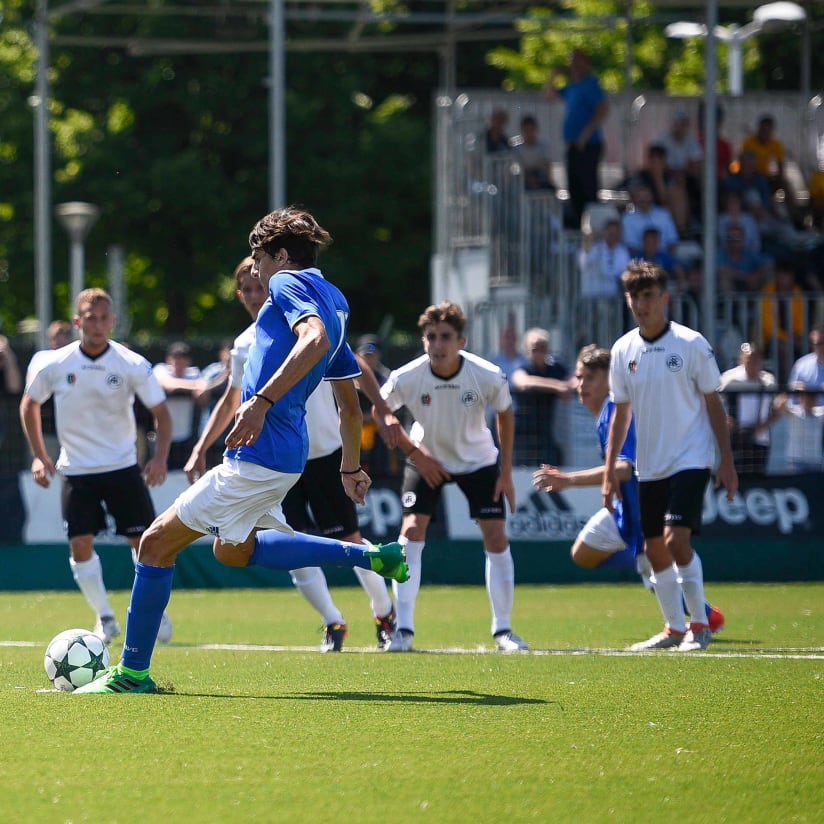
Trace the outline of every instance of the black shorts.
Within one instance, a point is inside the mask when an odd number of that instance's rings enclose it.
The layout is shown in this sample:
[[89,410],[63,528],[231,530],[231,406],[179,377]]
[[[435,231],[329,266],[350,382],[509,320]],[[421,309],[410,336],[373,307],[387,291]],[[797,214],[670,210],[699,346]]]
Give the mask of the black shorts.
[[642,532],[646,538],[662,537],[665,526],[688,527],[694,535],[700,533],[704,494],[710,475],[709,469],[691,469],[679,472],[668,478],[652,481],[647,481],[639,483],[639,497]]
[[79,535],[97,534],[107,528],[107,513],[114,519],[116,534],[132,537],[141,535],[154,520],[155,512],[152,500],[138,466],[134,466],[109,472],[69,476],[62,476],[61,503],[63,517],[67,525],[69,539]]
[[338,449],[331,454],[307,461],[301,476],[282,501],[282,509],[286,522],[296,531],[313,533],[335,538],[352,534],[359,529],[356,505],[345,493],[340,474],[342,450]]
[[[469,504],[471,518],[479,520],[492,520],[505,518],[505,512],[503,495],[499,495],[497,499],[493,497],[496,484],[500,474],[498,465],[494,464],[466,474],[453,474],[451,482],[456,483],[464,494]],[[440,497],[443,484],[433,489],[424,480],[412,462],[406,462],[401,496],[404,514],[416,513],[433,517]]]

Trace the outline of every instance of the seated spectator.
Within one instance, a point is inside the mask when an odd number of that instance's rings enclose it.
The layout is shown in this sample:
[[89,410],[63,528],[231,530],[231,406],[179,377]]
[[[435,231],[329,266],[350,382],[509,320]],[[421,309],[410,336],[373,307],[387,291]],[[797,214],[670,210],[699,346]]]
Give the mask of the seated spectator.
[[701,180],[704,152],[697,138],[690,130],[690,118],[685,110],[680,109],[675,112],[668,130],[656,138],[655,142],[666,150],[667,169],[672,177],[673,187],[681,192],[688,205],[688,213],[683,216],[684,220],[680,224],[678,221],[681,216],[673,212],[677,227],[682,236],[686,236],[690,228],[688,222],[690,218],[699,218],[701,213]]
[[796,402],[790,402],[788,395],[782,395],[777,401],[777,411],[788,416],[788,434],[786,446],[786,459],[789,470],[795,472],[820,472],[824,467],[824,405],[817,405],[819,386],[796,381],[789,386],[796,393]]
[[616,219],[610,219],[604,226],[603,231],[585,235],[578,256],[578,262],[580,277],[580,293],[583,298],[621,297],[620,277],[632,257],[621,237],[621,222]]
[[661,247],[660,232],[656,227],[649,227],[643,231],[642,248],[640,258],[657,264],[666,271],[670,279],[674,282],[676,291],[680,291],[685,280],[685,270],[683,266],[676,258]]
[[573,391],[570,383],[571,371],[551,355],[549,331],[539,328],[531,328],[525,333],[523,343],[525,362],[512,376],[512,383],[515,388],[515,432],[513,462],[517,465],[537,465],[543,461],[558,467],[563,464],[563,453],[555,435],[555,416],[557,399],[568,400],[572,397]]
[[548,144],[538,138],[538,127],[537,120],[532,115],[525,115],[520,122],[521,133],[510,141],[523,170],[524,185],[527,190],[556,190],[551,178],[551,157]]
[[817,400],[817,404],[824,404],[824,326],[815,326],[810,329],[809,336],[809,344],[810,352],[800,357],[792,366],[789,379],[790,383],[802,383],[807,386],[815,386],[821,394]]
[[762,332],[766,351],[772,357],[777,351],[779,366],[779,375],[784,378],[788,375],[790,355],[795,359],[800,356],[803,346],[805,318],[805,309],[801,290],[796,281],[796,273],[792,260],[777,260],[774,267],[772,279],[764,285],[760,302]]
[[783,191],[784,195],[784,201],[791,215],[795,212],[795,197],[786,177],[785,170],[785,148],[783,142],[775,137],[775,118],[769,114],[764,114],[759,118],[756,131],[743,140],[741,150],[752,152],[755,156],[756,171],[768,179],[772,192]]
[[660,232],[662,247],[671,254],[680,239],[672,216],[667,208],[654,205],[652,192],[648,186],[636,179],[630,188],[631,206],[622,216],[622,231],[624,242],[634,256],[640,254],[643,244],[643,231],[649,227],[657,228]]
[[723,190],[735,190],[741,194],[742,204],[745,210],[750,211],[756,201],[764,211],[771,213],[773,205],[769,181],[767,177],[757,172],[755,152],[748,150],[742,150],[739,154],[738,160],[733,169],[723,181]]
[[723,242],[729,226],[736,225],[744,232],[744,248],[748,252],[760,255],[761,247],[761,240],[759,226],[751,213],[744,211],[741,193],[735,189],[728,189],[723,194],[724,210],[718,215],[718,242]]
[[718,281],[721,293],[734,294],[742,292],[754,292],[758,291],[766,276],[766,266],[762,257],[746,251],[744,245],[744,234],[740,227],[733,224],[729,226],[722,244],[718,249],[717,260]]
[[667,165],[667,149],[659,143],[653,143],[648,146],[646,164],[628,181],[627,185],[630,189],[633,183],[638,182],[648,186],[652,192],[654,204],[668,209],[677,228],[688,225],[689,219],[689,204],[686,188],[680,184]]
[[[722,105],[716,104],[716,175],[719,185],[719,194],[721,190],[721,184],[728,174],[734,159],[733,149],[730,143],[722,134],[722,130],[724,119],[724,111]],[[705,109],[703,99],[699,105],[698,126],[698,139],[703,151],[705,148]]]
[[741,344],[738,365],[722,373],[719,389],[726,411],[735,465],[740,476],[763,476],[766,472],[770,442],[770,427],[779,415],[773,411],[773,403],[777,384],[774,376],[763,369],[764,359],[762,352],[756,343],[746,342]]

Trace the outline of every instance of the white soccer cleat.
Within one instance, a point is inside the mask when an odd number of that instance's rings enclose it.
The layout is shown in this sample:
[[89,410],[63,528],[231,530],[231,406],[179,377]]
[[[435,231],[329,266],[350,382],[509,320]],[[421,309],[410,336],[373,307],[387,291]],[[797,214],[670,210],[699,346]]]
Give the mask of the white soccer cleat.
[[383,649],[387,652],[411,652],[413,648],[413,640],[414,634],[411,630],[399,629],[394,632],[390,641]]
[[512,652],[529,651],[528,645],[525,641],[510,630],[506,630],[495,634],[494,637],[498,650],[502,652]]
[[169,643],[172,637],[173,629],[173,625],[171,620],[168,615],[164,612],[162,616],[157,636],[157,642],[165,644]]
[[110,644],[113,639],[120,635],[121,629],[119,624],[113,615],[107,616],[98,616],[94,629],[94,633],[103,639],[106,644]]
[[630,651],[643,651],[676,648],[684,641],[686,634],[666,628],[664,631],[644,641],[633,644],[629,648]]
[[712,632],[708,625],[695,625],[690,628],[677,648],[678,652],[688,652],[706,649],[712,639]]

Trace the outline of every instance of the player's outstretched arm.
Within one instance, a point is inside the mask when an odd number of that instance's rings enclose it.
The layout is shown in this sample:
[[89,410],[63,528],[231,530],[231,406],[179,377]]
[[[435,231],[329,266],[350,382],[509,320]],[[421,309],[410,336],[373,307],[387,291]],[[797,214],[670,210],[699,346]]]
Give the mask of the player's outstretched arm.
[[373,404],[373,416],[378,427],[379,435],[390,450],[398,446],[402,426],[380,394],[380,387],[372,369],[363,357],[357,353],[354,354],[362,373],[357,380],[358,387]]
[[193,448],[190,456],[183,468],[189,482],[192,483],[200,477],[206,471],[206,455],[207,451],[231,422],[234,415],[240,403],[241,392],[239,388],[228,385],[213,409],[205,426]]

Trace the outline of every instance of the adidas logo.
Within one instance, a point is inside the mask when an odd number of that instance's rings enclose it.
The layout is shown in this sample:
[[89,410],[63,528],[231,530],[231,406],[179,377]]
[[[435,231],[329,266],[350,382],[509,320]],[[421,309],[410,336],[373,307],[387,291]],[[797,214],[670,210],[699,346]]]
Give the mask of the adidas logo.
[[514,513],[507,519],[507,528],[511,539],[525,538],[548,537],[558,540],[574,540],[588,518],[580,516],[560,492],[546,492],[534,490],[528,497],[526,502],[518,507]]
[[220,531],[218,526],[213,525],[208,527],[208,533],[216,537],[220,537]]

